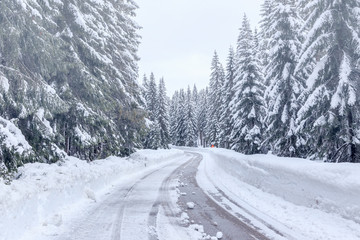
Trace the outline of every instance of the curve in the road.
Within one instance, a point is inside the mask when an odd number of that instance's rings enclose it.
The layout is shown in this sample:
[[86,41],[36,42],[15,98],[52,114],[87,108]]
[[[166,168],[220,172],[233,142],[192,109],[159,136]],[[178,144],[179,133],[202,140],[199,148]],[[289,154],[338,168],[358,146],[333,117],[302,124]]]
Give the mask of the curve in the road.
[[197,184],[196,177],[198,166],[203,159],[202,155],[194,152],[189,152],[194,156],[192,162],[183,171],[181,179],[185,186],[181,188],[181,192],[187,193],[181,196],[178,202],[182,209],[187,209],[187,202],[195,202],[195,209],[188,209],[187,212],[191,220],[198,224],[203,225],[206,233],[212,236],[215,236],[217,232],[222,232],[224,236],[223,239],[236,240],[242,239],[243,240],[255,240],[253,239],[263,240],[268,239],[266,236],[259,232],[259,230],[247,223],[234,216],[207,195]]

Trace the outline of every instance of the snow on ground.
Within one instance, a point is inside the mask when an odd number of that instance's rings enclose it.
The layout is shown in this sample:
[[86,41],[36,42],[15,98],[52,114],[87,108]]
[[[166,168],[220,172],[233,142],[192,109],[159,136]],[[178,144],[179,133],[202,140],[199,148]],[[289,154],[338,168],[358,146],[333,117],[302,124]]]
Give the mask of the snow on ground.
[[[209,150],[196,150],[205,157],[200,165],[197,180],[200,186],[208,192],[210,197],[221,197],[224,205],[230,206],[234,214],[238,213],[250,220],[252,224],[264,230],[267,235],[275,239],[344,239],[351,240],[360,239],[360,165],[346,163],[338,164],[332,164],[292,158],[282,158],[271,155],[262,155],[246,156],[232,151],[221,149],[213,149]],[[269,226],[273,227],[285,235],[283,236],[274,233]]]
[[28,164],[19,169],[20,177],[9,185],[5,185],[0,179],[0,239],[5,240],[21,239],[35,228],[42,226],[60,226],[63,221],[62,213],[71,206],[80,203],[87,203],[86,201],[97,201],[97,199],[106,193],[106,189],[117,183],[127,179],[135,177],[142,173],[166,164],[169,160],[173,160],[175,156],[183,155],[183,151],[171,149],[173,150],[141,150],[133,154],[129,158],[110,157],[104,160],[99,160],[89,163],[69,156],[65,161],[50,165],[38,163]]

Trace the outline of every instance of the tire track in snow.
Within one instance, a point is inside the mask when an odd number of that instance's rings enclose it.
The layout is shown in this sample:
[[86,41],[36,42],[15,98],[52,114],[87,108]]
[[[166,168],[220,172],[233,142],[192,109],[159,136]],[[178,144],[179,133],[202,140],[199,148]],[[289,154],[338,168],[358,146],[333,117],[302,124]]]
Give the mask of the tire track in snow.
[[[129,226],[128,219],[133,217],[126,212],[134,205],[139,204],[142,200],[146,206],[150,205],[149,209],[145,211],[146,215],[141,215],[147,222],[147,217],[151,208],[152,204],[156,201],[158,192],[162,182],[173,170],[183,163],[187,155],[181,155],[169,163],[156,169],[149,170],[149,172],[140,177],[126,180],[123,184],[114,187],[100,202],[94,203],[94,206],[79,212],[78,217],[69,222],[65,231],[49,236],[45,239],[62,240],[135,240],[139,239],[143,240],[147,239],[148,230],[146,227],[146,237],[139,238],[137,231],[133,231],[131,236],[123,236],[123,232],[129,229],[123,225]],[[155,181],[156,184],[154,194],[152,189],[143,197],[134,201],[134,196],[140,192],[147,186],[152,186]],[[134,223],[132,227],[145,229],[143,225]],[[142,234],[144,236],[140,231],[139,236]]]
[[178,213],[174,210],[178,206],[173,206],[170,195],[170,191],[176,190],[171,187],[172,181],[177,181],[182,170],[183,169],[195,160],[192,158],[173,171],[162,183],[161,187],[159,190],[159,195],[157,201],[153,205],[151,210],[149,214],[148,222],[149,230],[150,228],[149,235],[149,240],[158,240],[159,238],[157,231],[157,218],[159,211],[160,205],[164,209],[166,217],[168,217],[170,221],[173,225],[178,225],[178,223],[175,219],[176,217],[180,217]]
[[130,187],[124,197],[122,206],[121,206],[117,216],[118,216],[116,221],[114,222],[116,223],[113,229],[111,239],[114,240],[121,240],[121,233],[122,223],[124,220],[124,211],[126,207],[129,202],[129,198],[131,195],[131,194],[136,187],[139,183],[145,180],[150,176],[158,172],[164,168],[169,167],[167,166],[164,167],[151,172],[144,176]]
[[[167,179],[171,179],[172,174],[179,168],[188,162],[186,159],[190,159],[189,154],[184,154],[180,163],[179,161],[175,161],[168,165],[162,168],[147,174],[134,184],[131,187],[123,200],[123,204],[119,209],[117,216],[116,224],[113,229],[111,240],[147,239],[150,237],[157,240],[156,225],[156,217],[158,213],[160,205],[167,209],[171,209],[169,193],[171,180],[167,181]],[[166,198],[159,200],[159,193],[164,192],[168,195],[161,195]],[[149,216],[153,216],[153,220],[149,221]]]

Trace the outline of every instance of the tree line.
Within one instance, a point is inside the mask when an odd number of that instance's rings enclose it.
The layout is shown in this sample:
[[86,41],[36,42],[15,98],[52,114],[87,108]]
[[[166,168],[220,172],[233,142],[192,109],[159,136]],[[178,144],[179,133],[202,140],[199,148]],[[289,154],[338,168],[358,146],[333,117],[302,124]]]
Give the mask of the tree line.
[[209,87],[198,92],[196,88],[177,91],[172,97],[169,108],[170,140],[172,144],[182,146],[214,146],[228,148],[247,154],[265,153],[270,151],[280,156],[298,157],[323,160],[333,162],[359,162],[360,131],[359,122],[360,46],[359,12],[360,2],[355,0],[344,1],[326,0],[265,0],[262,6],[260,32],[251,30],[248,18],[244,15],[236,45],[236,49],[230,48],[225,70],[216,52],[212,61]]

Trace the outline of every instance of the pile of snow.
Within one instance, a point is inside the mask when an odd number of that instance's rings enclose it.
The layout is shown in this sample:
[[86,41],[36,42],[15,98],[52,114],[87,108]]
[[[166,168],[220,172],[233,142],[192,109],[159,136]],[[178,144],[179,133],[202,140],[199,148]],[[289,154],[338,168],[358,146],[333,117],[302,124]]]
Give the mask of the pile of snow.
[[190,209],[194,209],[195,205],[193,202],[187,202],[187,208]]
[[221,232],[217,232],[216,237],[218,239],[222,239],[223,237],[223,233]]
[[9,186],[0,181],[0,239],[20,239],[22,235],[33,228],[42,225],[49,225],[58,226],[62,224],[62,218],[61,214],[62,210],[81,201],[88,199],[91,201],[97,201],[97,195],[103,194],[103,190],[116,183],[132,176],[166,164],[177,156],[182,155],[183,151],[171,149],[173,150],[141,150],[133,154],[129,158],[110,157],[103,160],[99,160],[88,163],[73,157],[68,157],[65,161],[50,165],[39,163],[27,164],[19,169],[19,179],[13,181]]
[[[283,158],[270,155],[258,155],[248,156],[224,149],[201,150],[205,160],[200,164],[197,179],[200,186],[210,192],[217,194],[223,194],[223,202],[233,208],[233,214],[240,213],[251,220],[254,225],[261,228],[271,225],[289,237],[294,237],[298,239],[360,239],[360,165],[347,163],[335,164],[292,158]],[[274,234],[269,234],[276,239],[284,239]],[[238,203],[234,205],[231,201]],[[241,204],[242,209],[238,208]]]

